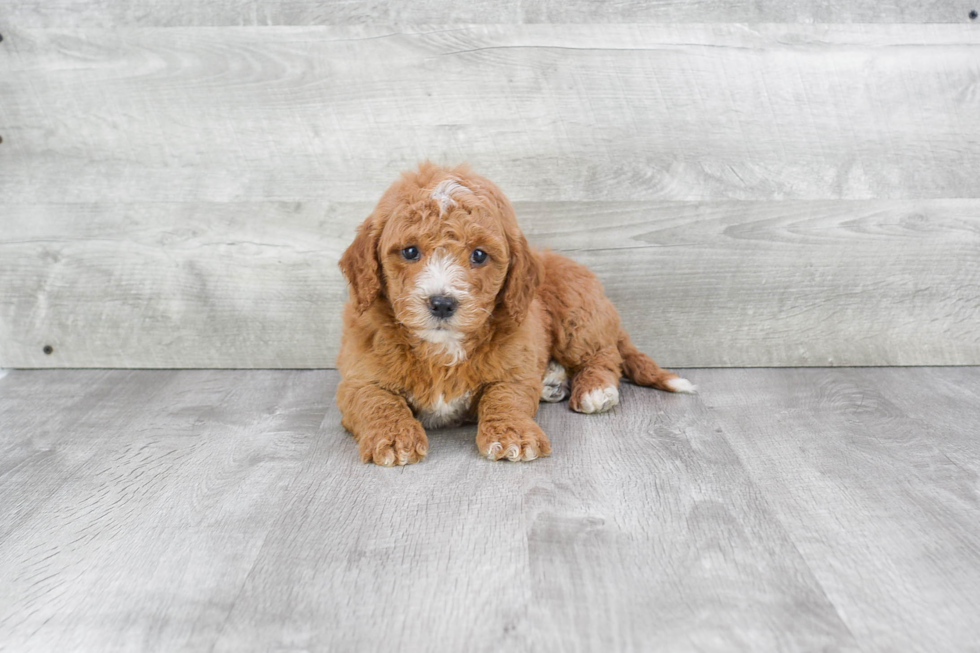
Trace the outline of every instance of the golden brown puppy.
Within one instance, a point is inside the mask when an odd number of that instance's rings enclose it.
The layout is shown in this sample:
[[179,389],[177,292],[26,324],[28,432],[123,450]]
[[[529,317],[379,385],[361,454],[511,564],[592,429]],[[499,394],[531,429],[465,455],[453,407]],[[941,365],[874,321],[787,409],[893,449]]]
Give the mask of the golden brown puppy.
[[342,378],[336,395],[345,426],[358,441],[362,460],[389,466],[418,462],[427,454],[428,443],[424,427],[437,428],[478,420],[476,443],[481,454],[493,460],[528,461],[551,453],[550,441],[534,420],[539,401],[561,401],[570,395],[570,408],[583,413],[605,412],[618,403],[618,384],[622,374],[637,384],[675,392],[694,392],[692,384],[661,368],[634,347],[596,277],[588,269],[558,254],[531,250],[519,228],[511,204],[497,186],[463,166],[449,169],[424,162],[417,171],[407,172],[387,190],[339,262],[350,285],[350,299],[345,308],[343,337],[338,363]]

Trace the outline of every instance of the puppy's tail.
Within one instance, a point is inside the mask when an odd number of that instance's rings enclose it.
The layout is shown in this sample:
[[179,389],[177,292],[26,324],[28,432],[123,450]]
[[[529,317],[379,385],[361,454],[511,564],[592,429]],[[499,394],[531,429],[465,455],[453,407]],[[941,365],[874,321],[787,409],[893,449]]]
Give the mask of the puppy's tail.
[[619,352],[623,359],[622,369],[624,375],[634,383],[638,385],[650,387],[670,392],[685,393],[694,393],[698,389],[690,382],[669,371],[662,369],[648,356],[640,351],[634,346],[625,330],[621,328],[617,345]]

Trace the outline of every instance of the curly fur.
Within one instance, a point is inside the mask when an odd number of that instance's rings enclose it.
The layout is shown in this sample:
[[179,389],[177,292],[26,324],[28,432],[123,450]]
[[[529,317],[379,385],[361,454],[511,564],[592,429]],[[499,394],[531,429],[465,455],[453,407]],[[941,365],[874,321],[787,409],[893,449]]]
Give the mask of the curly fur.
[[[624,375],[637,384],[675,392],[694,391],[688,382],[661,368],[634,347],[594,273],[560,254],[532,250],[519,228],[510,202],[497,186],[463,166],[450,169],[425,162],[416,171],[406,172],[385,193],[341,259],[340,266],[350,285],[338,366],[343,377],[336,393],[344,424],[358,442],[362,460],[389,466],[419,462],[429,451],[424,425],[434,428],[475,420],[479,423],[476,441],[480,453],[491,459],[531,460],[551,453],[550,441],[534,420],[539,400],[556,401],[565,398],[570,377],[569,407],[580,412],[603,412],[617,404],[619,378]],[[451,318],[438,320],[429,312],[428,301],[433,294],[445,294],[459,302]],[[484,264],[471,263],[471,254],[477,247],[489,255]],[[401,251],[410,246],[420,250],[419,260],[406,260]]]

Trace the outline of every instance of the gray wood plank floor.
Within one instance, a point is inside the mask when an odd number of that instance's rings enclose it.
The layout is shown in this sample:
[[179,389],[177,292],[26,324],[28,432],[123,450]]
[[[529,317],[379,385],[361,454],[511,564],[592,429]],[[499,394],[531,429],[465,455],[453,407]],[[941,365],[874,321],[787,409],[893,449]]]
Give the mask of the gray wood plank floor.
[[420,465],[389,470],[359,463],[354,442],[341,428],[334,400],[335,371],[11,371],[0,386],[0,651],[375,650],[431,651],[742,650],[977,651],[980,640],[980,368],[687,370],[702,394],[680,397],[625,385],[622,404],[607,416],[576,416],[561,405],[543,405],[538,418],[556,446],[552,457],[528,464],[490,463],[477,455],[473,427],[432,432],[430,457]]

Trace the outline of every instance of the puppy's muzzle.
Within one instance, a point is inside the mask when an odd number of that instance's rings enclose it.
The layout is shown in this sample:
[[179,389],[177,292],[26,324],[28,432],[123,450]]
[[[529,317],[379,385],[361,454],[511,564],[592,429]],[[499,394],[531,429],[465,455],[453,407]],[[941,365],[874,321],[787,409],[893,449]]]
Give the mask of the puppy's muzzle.
[[428,302],[430,313],[436,318],[441,320],[450,318],[455,312],[458,306],[458,301],[452,297],[444,295],[436,295],[430,297]]

